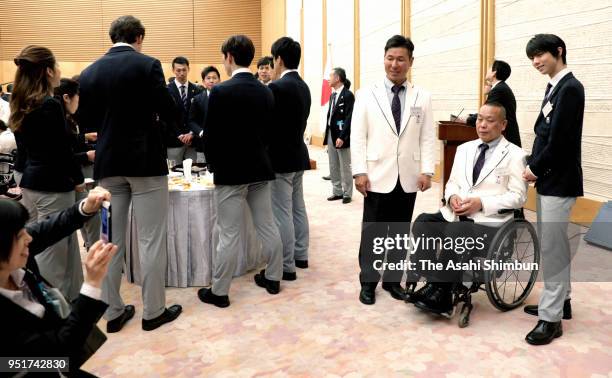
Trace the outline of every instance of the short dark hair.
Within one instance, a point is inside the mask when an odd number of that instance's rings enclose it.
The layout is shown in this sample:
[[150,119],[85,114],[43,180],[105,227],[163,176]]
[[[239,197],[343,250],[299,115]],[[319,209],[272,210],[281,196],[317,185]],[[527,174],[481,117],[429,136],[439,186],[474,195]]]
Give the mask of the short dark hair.
[[251,63],[254,57],[255,51],[254,45],[251,39],[245,35],[235,35],[230,37],[222,44],[221,51],[226,59],[228,54],[231,54],[237,66],[248,67]]
[[342,82],[345,88],[348,89],[350,88],[351,84],[350,80],[347,79],[345,70],[343,68],[339,67],[335,67],[333,70],[334,74],[336,74],[341,82]]
[[174,58],[172,62],[172,68],[174,69],[175,64],[177,64],[186,65],[188,68],[189,66],[189,61],[186,57],[182,56],[178,56]]
[[257,68],[259,68],[262,66],[268,65],[272,68],[274,68],[274,62],[272,56],[265,56],[261,58],[260,58],[257,63]]
[[395,35],[389,39],[386,43],[384,51],[385,51],[385,55],[389,49],[394,48],[406,48],[408,52],[409,57],[413,58],[414,45],[410,38],[399,35]]
[[79,83],[75,80],[67,78],[62,78],[60,81],[60,85],[54,89],[54,95],[58,97],[62,97],[65,93],[71,98],[78,94],[79,94]]
[[13,83],[11,83],[7,85],[7,92],[12,93],[13,87]]
[[495,77],[499,80],[503,81],[507,80],[510,76],[511,72],[511,68],[509,64],[507,62],[499,60],[495,60],[492,65],[492,69],[495,73]]
[[567,64],[566,57],[566,46],[563,40],[559,37],[553,34],[537,34],[532,38],[530,39],[526,46],[526,54],[529,59],[534,59],[532,58],[536,56],[548,52],[552,55],[557,58],[559,56],[558,49],[560,46],[562,49],[561,57],[564,64]]
[[145,37],[145,29],[140,20],[135,17],[130,15],[122,16],[114,20],[111,25],[109,31],[109,35],[113,43],[122,42],[130,44],[134,43],[139,36]]
[[506,120],[506,110],[504,106],[501,103],[493,101],[491,102],[484,102],[486,103],[482,106],[486,105],[498,108],[500,108],[500,113],[502,117],[502,120]]
[[219,79],[221,78],[220,74],[217,68],[213,66],[208,66],[204,68],[201,73],[202,80],[204,80],[207,75],[212,72],[216,73]]
[[23,205],[16,201],[8,199],[0,199],[0,262],[6,263],[10,260],[13,244],[17,235],[24,227],[29,218],[28,210]]
[[271,53],[275,60],[279,55],[283,61],[284,65],[289,69],[297,69],[299,65],[301,56],[301,47],[299,42],[295,41],[289,37],[281,37],[273,43],[271,49]]

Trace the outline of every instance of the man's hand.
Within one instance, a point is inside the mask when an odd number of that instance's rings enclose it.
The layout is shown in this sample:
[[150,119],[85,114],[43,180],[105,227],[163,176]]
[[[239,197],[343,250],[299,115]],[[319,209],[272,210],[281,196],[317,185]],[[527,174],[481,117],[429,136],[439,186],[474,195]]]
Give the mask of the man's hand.
[[460,202],[460,207],[455,213],[460,216],[466,216],[474,214],[482,209],[482,203],[479,197],[473,198],[468,198]]
[[110,243],[104,244],[103,240],[99,240],[91,246],[85,260],[85,268],[86,272],[84,281],[93,287],[100,288],[103,280],[107,272],[109,263],[117,251],[117,246]]
[[188,146],[191,145],[193,138],[193,134],[189,133],[185,134],[182,134],[178,136],[178,139],[184,144]]
[[370,183],[369,179],[367,175],[361,175],[356,177],[355,178],[355,186],[358,191],[365,197],[367,197],[367,193],[370,189]]
[[91,162],[94,162],[95,160],[95,150],[90,150],[86,152],[88,160]]
[[85,140],[89,142],[96,142],[97,140],[97,132],[93,132],[89,133],[86,133],[85,136]]
[[335,147],[337,148],[341,148],[342,147],[344,143],[342,139],[341,138],[337,138],[335,143]]
[[420,191],[424,192],[425,191],[431,187],[431,177],[427,175],[423,174],[422,174],[418,177],[417,182],[417,187]]
[[523,179],[528,182],[531,183],[535,182],[537,179],[537,178],[533,173],[529,167],[530,166],[527,166],[524,171],[523,174]]
[[86,199],[82,209],[85,213],[92,214],[96,213],[100,209],[102,202],[106,201],[110,201],[112,195],[107,190],[100,186],[97,186],[89,192],[88,196]]
[[452,195],[449,199],[449,203],[451,207],[451,208],[455,213],[460,210],[462,205],[461,204],[463,200],[457,195]]

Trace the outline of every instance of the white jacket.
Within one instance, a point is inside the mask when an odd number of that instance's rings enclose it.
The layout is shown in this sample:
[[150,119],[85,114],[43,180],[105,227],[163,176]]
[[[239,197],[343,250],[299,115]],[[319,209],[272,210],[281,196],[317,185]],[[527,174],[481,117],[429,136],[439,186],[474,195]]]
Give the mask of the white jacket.
[[527,200],[527,190],[528,184],[522,179],[522,174],[526,166],[526,154],[520,147],[508,142],[503,136],[490,158],[486,160],[476,183],[472,186],[474,161],[478,148],[482,141],[478,139],[462,144],[457,148],[450,177],[446,185],[444,195],[447,205],[441,208],[440,210],[445,219],[450,222],[459,220],[450,207],[449,199],[453,195],[457,195],[463,199],[480,197],[484,209],[468,217],[479,223],[488,223],[492,226],[498,225],[513,217],[513,213],[497,214],[500,209],[520,209]]
[[372,192],[389,193],[395,188],[399,174],[402,189],[406,192],[417,192],[417,177],[423,173],[434,173],[435,167],[436,132],[432,111],[431,96],[427,91],[408,83],[404,109],[401,119],[401,128],[398,136],[384,82],[382,81],[371,88],[365,88],[357,91],[352,117],[351,130],[351,162],[353,175],[368,174]]

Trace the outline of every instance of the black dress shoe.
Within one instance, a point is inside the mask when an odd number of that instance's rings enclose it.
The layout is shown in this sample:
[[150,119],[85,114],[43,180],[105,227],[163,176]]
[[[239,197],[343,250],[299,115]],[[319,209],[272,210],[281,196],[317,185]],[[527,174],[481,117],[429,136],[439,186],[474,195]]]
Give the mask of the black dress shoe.
[[308,260],[295,260],[295,264],[297,268],[306,269],[308,268]]
[[295,281],[297,278],[297,276],[295,272],[283,272],[282,280],[291,281]]
[[322,176],[322,179],[325,180],[331,180],[331,176],[329,175],[327,176]]
[[159,316],[153,319],[148,320],[142,319],[142,329],[146,331],[150,331],[155,329],[165,324],[173,321],[178,318],[182,311],[182,307],[179,305],[173,305],[165,309],[163,313]]
[[268,293],[271,294],[278,294],[280,290],[280,282],[267,279],[265,276],[265,269],[260,271],[260,273],[255,275],[254,278],[256,284],[261,287],[265,288]]
[[384,283],[383,282],[382,287],[385,291],[389,292],[391,296],[395,299],[400,300],[405,300],[405,291],[401,286],[399,283]]
[[536,326],[525,338],[528,343],[534,345],[543,345],[551,343],[555,338],[562,336],[563,333],[562,328],[561,321],[557,322],[548,322],[543,320],[539,320]]
[[135,307],[132,305],[126,305],[122,314],[118,317],[112,320],[107,322],[107,333],[114,333],[120,331],[127,322],[134,316],[135,312]]
[[229,297],[226,295],[221,296],[213,294],[211,288],[203,288],[198,291],[198,297],[202,302],[214,305],[218,307],[223,308],[228,307],[230,304]]
[[347,204],[351,202],[352,200],[352,198],[347,196],[344,196],[342,200],[343,205],[344,204]]
[[[567,299],[564,301],[563,312],[563,317],[561,317],[565,320],[569,320],[573,318],[572,317],[571,299]],[[538,316],[538,305],[526,305],[524,308],[524,312],[531,315]]]
[[406,295],[406,301],[409,303],[414,303],[418,301],[423,301],[426,297],[430,296],[432,292],[435,287],[434,285],[430,283],[426,283],[424,286],[412,293]]
[[364,286],[362,286],[361,289],[359,297],[360,302],[366,305],[373,305],[375,302],[375,289]]
[[329,197],[328,196],[327,200],[330,201],[340,200],[344,198],[343,197],[342,195],[333,195]]
[[452,312],[453,307],[452,298],[452,294],[449,288],[439,285],[433,285],[433,288],[430,292],[430,294],[422,299],[415,302],[415,306],[423,310],[439,314],[447,314]]

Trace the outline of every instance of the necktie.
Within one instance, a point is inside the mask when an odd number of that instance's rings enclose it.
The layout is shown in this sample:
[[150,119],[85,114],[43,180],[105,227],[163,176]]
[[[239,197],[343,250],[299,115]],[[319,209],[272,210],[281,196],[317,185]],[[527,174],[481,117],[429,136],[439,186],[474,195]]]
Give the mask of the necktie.
[[180,88],[180,92],[181,100],[185,109],[187,108],[187,98],[185,89],[185,85],[181,85]]
[[331,96],[330,103],[329,114],[328,121],[328,125],[329,125],[335,104],[335,101],[337,93],[335,92],[333,92]]
[[405,87],[397,85],[392,86],[392,91],[394,95],[392,101],[391,107],[392,113],[395,123],[398,135],[400,134],[401,122],[401,103],[399,97],[399,92]]
[[545,95],[544,99],[542,103],[542,108],[545,105],[551,90],[552,86],[553,85],[549,82],[547,85],[545,93]]
[[485,159],[485,154],[489,147],[487,143],[483,143],[479,145],[480,153],[474,166],[473,171],[473,185],[476,183],[479,176],[484,165]]

